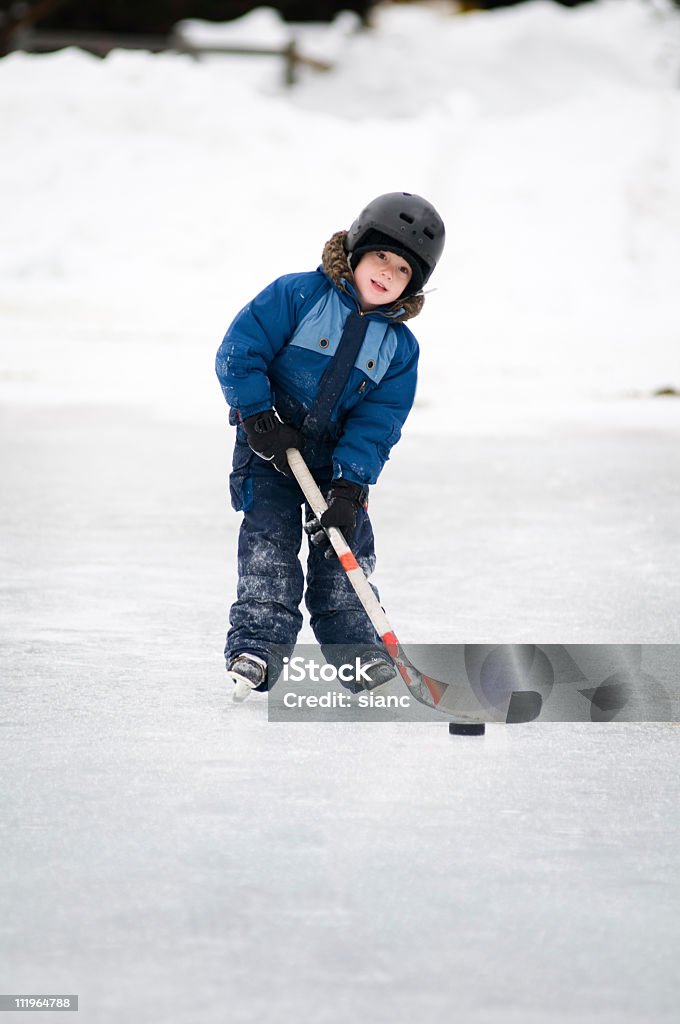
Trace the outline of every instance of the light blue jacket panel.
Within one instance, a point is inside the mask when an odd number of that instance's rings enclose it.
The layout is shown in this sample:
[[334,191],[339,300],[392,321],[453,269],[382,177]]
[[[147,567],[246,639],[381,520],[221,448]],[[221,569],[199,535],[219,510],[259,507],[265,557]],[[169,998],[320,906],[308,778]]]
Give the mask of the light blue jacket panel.
[[[336,286],[322,270],[277,278],[242,310],[229,328],[217,354],[216,371],[226,399],[232,410],[232,423],[274,406],[299,428],[314,402],[322,377],[338,347],[348,315],[359,308],[350,284],[345,283],[347,293]],[[341,476],[363,485],[374,484],[396,441],[414,401],[417,377],[418,344],[410,329],[379,311],[367,313],[367,332],[345,387],[334,408],[329,429],[333,442],[333,473],[337,477]]]

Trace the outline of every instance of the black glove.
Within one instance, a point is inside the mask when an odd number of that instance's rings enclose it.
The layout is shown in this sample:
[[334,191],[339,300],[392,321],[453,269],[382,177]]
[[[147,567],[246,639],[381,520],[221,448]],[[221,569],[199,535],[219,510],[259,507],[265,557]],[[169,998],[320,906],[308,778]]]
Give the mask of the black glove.
[[273,410],[268,410],[243,419],[243,425],[250,448],[260,457],[271,462],[278,471],[291,476],[285,451],[290,448],[302,449],[303,440],[301,433],[291,426],[280,420]]
[[359,484],[343,479],[338,479],[333,481],[326,497],[328,508],[319,519],[313,518],[305,522],[305,529],[314,545],[329,545],[324,557],[331,559],[335,553],[328,539],[327,530],[331,527],[336,527],[341,530],[348,544],[350,544],[354,531],[359,508],[366,505],[366,491]]

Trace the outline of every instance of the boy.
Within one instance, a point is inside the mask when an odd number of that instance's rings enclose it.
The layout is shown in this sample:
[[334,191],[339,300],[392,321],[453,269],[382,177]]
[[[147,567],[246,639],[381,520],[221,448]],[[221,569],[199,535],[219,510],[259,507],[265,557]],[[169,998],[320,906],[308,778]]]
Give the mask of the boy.
[[404,322],[420,313],[424,300],[422,290],[442,253],[445,236],[443,221],[429,202],[410,193],[387,193],[370,202],[347,231],[336,232],[326,244],[318,271],[286,275],[273,282],[237,315],[217,353],[216,371],[230,410],[230,424],[238,426],[229,488],[234,509],[245,513],[239,536],[237,600],[231,608],[225,655],[236,699],[243,699],[254,689],[264,691],[279,675],[268,646],[274,644],[292,650],[302,623],[303,570],[298,559],[302,535],[301,510],[304,498],[287,465],[286,449],[300,448],[329,506],[318,522],[307,507],[305,528],[310,536],[306,599],[312,628],[320,645],[334,645],[331,657],[336,661],[340,645],[351,645],[351,660],[359,655],[368,689],[394,677],[395,669],[351,587],[324,533],[331,525],[341,529],[366,575],[375,568],[374,540],[367,509],[368,487],[375,482],[398,437],[415,398],[418,344]]

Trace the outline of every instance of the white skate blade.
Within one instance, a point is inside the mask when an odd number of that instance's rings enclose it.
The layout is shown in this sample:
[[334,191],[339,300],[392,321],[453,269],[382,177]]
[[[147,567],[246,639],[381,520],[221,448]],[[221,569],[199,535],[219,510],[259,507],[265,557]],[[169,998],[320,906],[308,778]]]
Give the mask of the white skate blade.
[[253,683],[244,676],[236,672],[228,671],[226,677],[234,683],[232,698],[234,703],[241,703],[248,699],[255,687]]

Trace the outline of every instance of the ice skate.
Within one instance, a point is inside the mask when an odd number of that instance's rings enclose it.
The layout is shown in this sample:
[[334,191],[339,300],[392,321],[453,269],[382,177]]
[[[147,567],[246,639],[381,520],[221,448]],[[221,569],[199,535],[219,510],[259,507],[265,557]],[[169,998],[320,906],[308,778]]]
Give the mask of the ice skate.
[[[397,671],[393,663],[378,655],[370,655],[360,659],[360,664],[362,671],[364,689],[368,690],[372,690],[386,683],[395,678]],[[369,681],[364,677],[368,675]]]
[[267,662],[255,655],[245,653],[235,657],[229,664],[227,675],[234,683],[233,698],[234,703],[241,703],[249,697],[253,690],[265,682],[267,674]]

